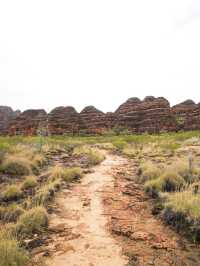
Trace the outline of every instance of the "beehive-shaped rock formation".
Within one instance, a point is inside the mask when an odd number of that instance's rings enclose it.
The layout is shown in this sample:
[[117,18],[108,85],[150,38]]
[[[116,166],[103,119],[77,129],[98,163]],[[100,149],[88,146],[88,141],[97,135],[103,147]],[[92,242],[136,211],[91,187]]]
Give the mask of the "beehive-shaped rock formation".
[[72,134],[78,134],[81,126],[81,122],[79,113],[72,107],[70,106],[66,106],[68,107],[58,107],[54,109],[49,113],[48,118],[48,129],[50,134],[55,135]]
[[102,111],[100,111],[93,106],[86,106],[80,113],[80,115],[82,123],[82,130],[90,134],[101,134],[106,130],[106,126],[105,115]]
[[15,118],[10,121],[9,125],[9,129],[8,131],[9,135],[28,135],[26,136],[36,135],[39,133],[38,130],[45,130],[46,124],[47,114],[45,110],[41,109],[36,110],[34,109],[29,109],[31,110],[27,110],[22,113]]

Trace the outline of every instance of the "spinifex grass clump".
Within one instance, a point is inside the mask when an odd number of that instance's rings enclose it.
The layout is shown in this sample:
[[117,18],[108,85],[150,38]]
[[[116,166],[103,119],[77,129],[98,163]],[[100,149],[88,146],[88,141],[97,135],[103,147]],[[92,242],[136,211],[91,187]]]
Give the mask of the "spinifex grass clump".
[[19,234],[26,235],[31,235],[34,233],[36,233],[43,232],[46,227],[47,229],[48,223],[48,216],[46,211],[44,207],[39,206],[26,211],[26,212],[19,217],[16,227]]
[[5,191],[2,196],[3,201],[13,201],[17,200],[22,197],[22,192],[19,186],[15,185],[11,185],[7,187]]
[[38,183],[37,184],[37,180],[36,176],[27,176],[24,181],[22,185],[22,189],[27,190],[27,189],[31,189],[36,187]]
[[82,177],[82,172],[81,168],[77,167],[72,167],[74,168],[69,168],[65,169],[64,174],[62,178],[64,181],[68,182],[79,179]]
[[28,254],[27,253],[24,249],[19,246],[19,244],[15,238],[8,233],[7,233],[6,229],[1,228],[0,237],[0,266],[26,266],[29,260]]
[[188,190],[167,195],[167,200],[164,205],[164,209],[162,213],[162,217],[166,223],[172,225],[179,231],[181,231],[195,242],[200,242],[200,194],[195,193],[190,189],[188,189]]
[[157,178],[152,180],[147,181],[144,186],[146,191],[152,196],[158,196],[159,192],[170,192],[179,191],[185,184],[183,177],[181,177],[178,173],[168,170],[164,172],[164,174]]
[[6,174],[13,175],[17,176],[28,175],[32,173],[31,164],[31,163],[28,159],[16,156],[7,156],[3,162],[0,168],[1,171]]
[[16,203],[12,203],[14,204],[11,204],[7,206],[0,206],[0,220],[4,222],[16,222],[20,215],[22,215],[24,213],[24,209],[17,204]]
[[143,163],[140,166],[139,173],[140,171],[139,180],[140,182],[144,182],[150,180],[158,178],[161,174],[162,171],[161,170],[158,166],[150,161],[147,161]]
[[73,152],[73,155],[80,156],[85,156],[87,159],[89,165],[96,165],[102,162],[105,158],[104,156],[98,149],[92,148],[88,146],[78,146],[80,147],[76,147]]

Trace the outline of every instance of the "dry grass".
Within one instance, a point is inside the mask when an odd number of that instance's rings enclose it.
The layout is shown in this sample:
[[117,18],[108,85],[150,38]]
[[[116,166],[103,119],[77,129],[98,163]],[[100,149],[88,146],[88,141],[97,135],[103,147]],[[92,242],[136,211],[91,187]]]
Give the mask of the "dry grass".
[[42,232],[48,225],[48,216],[46,211],[44,207],[39,206],[37,207],[36,207],[26,211],[25,213],[20,216],[16,226],[17,227],[17,231],[19,234],[26,235],[33,235],[31,234]]
[[19,244],[15,238],[9,234],[8,233],[6,229],[1,229],[0,236],[0,266],[24,266],[28,264],[29,258],[27,252],[19,246]]
[[187,191],[178,192],[168,195],[167,201],[165,205],[165,207],[170,207],[173,211],[182,213],[186,215],[195,220],[199,220],[200,218],[200,196],[199,194],[195,194],[191,191],[193,190],[185,190]]
[[77,167],[72,167],[74,168],[68,168],[64,170],[64,174],[62,178],[65,182],[68,182],[76,180],[81,178],[82,176],[82,172],[81,168]]
[[3,173],[11,175],[19,176],[28,175],[32,173],[31,164],[31,162],[26,158],[21,157],[14,155],[16,156],[11,155],[13,156],[7,156],[3,162],[0,168]]
[[35,188],[36,187],[38,183],[37,184],[37,180],[36,176],[27,176],[24,181],[22,185],[22,189],[26,190],[27,189]]
[[87,159],[89,165],[96,165],[102,162],[105,158],[104,156],[98,149],[92,148],[88,146],[78,146],[80,147],[76,147],[73,152],[73,155],[80,156],[85,156]]
[[11,185],[9,186],[8,186],[2,196],[2,199],[5,201],[10,201],[19,200],[17,199],[21,198],[22,194],[22,192],[19,186],[15,185]]
[[4,222],[16,222],[20,215],[22,215],[24,213],[24,209],[17,204],[15,203],[4,207],[1,206],[0,209],[0,220],[2,220]]
[[142,163],[140,167],[141,171],[141,175],[139,179],[140,182],[144,182],[148,180],[150,180],[158,178],[161,174],[161,169],[155,165],[155,164],[150,161],[145,161],[147,162]]

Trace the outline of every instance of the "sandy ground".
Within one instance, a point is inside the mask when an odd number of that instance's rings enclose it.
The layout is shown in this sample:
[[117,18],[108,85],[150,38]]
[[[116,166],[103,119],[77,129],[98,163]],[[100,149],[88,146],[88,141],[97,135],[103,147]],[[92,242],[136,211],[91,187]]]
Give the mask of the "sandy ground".
[[102,164],[93,168],[94,173],[86,174],[80,184],[75,185],[72,190],[65,191],[63,195],[56,200],[60,209],[59,214],[51,216],[51,226],[55,226],[61,224],[66,224],[66,226],[71,228],[73,234],[75,239],[69,240],[64,243],[62,238],[59,244],[63,247],[50,260],[48,265],[63,266],[121,266],[126,265],[128,261],[126,257],[122,255],[122,251],[116,240],[114,240],[108,231],[106,225],[108,221],[106,216],[104,214],[104,207],[102,203],[102,189],[106,186],[112,187],[113,183],[113,176],[108,173],[114,166],[118,166],[124,162],[124,159],[107,154],[106,158]]

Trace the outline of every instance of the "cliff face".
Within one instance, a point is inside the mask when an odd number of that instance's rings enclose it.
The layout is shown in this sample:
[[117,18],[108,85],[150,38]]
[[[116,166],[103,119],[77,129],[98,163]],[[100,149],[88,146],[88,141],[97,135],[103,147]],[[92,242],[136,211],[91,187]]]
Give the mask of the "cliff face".
[[86,133],[87,134],[102,134],[109,130],[120,128],[128,130],[133,133],[142,133],[146,132],[151,133],[166,132],[182,130],[195,130],[200,129],[200,103],[196,105],[193,101],[189,100],[171,107],[166,99],[161,97],[156,98],[152,96],[148,96],[143,100],[136,98],[130,98],[124,103],[114,112],[104,113],[92,106],[86,106],[79,114],[72,106],[62,107],[58,107],[54,109],[48,114],[43,110],[28,110],[22,113],[18,111],[15,112],[9,107],[0,106],[0,134],[6,134],[15,135],[19,134],[26,135],[35,135],[40,133],[45,134],[57,135]]
[[29,109],[31,110],[27,110],[20,114],[16,117],[12,119],[11,120],[9,123],[8,134],[11,135],[30,135],[30,136],[39,134],[40,132],[38,131],[44,131],[47,125],[46,123],[47,113],[42,109],[37,110]]

